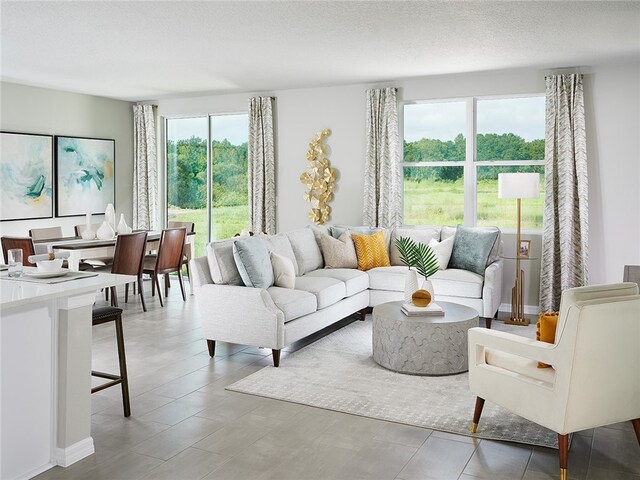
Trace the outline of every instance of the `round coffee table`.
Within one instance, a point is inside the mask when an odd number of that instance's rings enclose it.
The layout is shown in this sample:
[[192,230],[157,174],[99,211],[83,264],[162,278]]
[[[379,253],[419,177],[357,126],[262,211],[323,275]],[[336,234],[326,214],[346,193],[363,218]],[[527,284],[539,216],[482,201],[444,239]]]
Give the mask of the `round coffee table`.
[[373,308],[373,358],[379,365],[396,372],[419,375],[448,375],[468,371],[468,347],[467,332],[470,328],[478,326],[479,320],[477,311],[469,307],[449,302],[435,302],[444,309],[444,316],[431,316],[409,317],[401,312],[402,301],[383,303]]

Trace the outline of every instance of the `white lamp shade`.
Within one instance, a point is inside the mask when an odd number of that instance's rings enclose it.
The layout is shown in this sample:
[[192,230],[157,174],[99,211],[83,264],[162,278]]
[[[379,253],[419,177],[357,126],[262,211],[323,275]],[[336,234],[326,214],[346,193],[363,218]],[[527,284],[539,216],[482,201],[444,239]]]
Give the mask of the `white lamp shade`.
[[535,198],[539,197],[539,191],[540,175],[537,173],[500,173],[498,176],[498,198]]

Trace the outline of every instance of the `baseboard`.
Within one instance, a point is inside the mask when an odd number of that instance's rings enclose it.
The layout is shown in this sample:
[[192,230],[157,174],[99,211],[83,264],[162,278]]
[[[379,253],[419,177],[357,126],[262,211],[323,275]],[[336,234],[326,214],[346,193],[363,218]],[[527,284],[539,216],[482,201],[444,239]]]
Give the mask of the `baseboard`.
[[66,448],[56,448],[56,460],[57,464],[63,467],[67,467],[88,456],[95,452],[93,437],[88,437]]
[[[539,306],[529,305],[525,305],[524,307],[524,311],[525,315],[538,315],[540,310],[539,311]],[[511,311],[511,304],[502,303],[499,308],[499,312],[510,313]]]
[[31,471],[20,476],[15,478],[15,480],[28,480],[50,469],[56,465],[53,463],[48,463]]

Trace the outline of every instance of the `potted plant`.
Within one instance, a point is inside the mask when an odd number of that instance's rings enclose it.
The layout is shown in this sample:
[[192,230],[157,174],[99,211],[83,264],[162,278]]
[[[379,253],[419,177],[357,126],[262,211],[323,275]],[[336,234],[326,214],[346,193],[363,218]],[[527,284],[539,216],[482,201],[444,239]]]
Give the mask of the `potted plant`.
[[[412,295],[418,288],[416,271],[422,275],[425,279],[421,288],[428,291],[433,298],[434,294],[433,287],[429,277],[436,273],[438,269],[438,260],[436,254],[428,245],[418,242],[417,244],[413,239],[406,237],[398,237],[395,242],[399,252],[401,261],[410,268],[405,282],[405,303],[410,303]],[[411,269],[415,266],[415,270]]]

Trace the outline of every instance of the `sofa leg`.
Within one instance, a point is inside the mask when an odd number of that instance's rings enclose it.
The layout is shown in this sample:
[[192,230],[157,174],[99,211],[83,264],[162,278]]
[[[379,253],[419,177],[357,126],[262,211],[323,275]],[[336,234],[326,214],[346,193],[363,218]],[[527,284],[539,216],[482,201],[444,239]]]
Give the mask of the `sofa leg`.
[[487,329],[491,329],[492,319],[492,318],[487,317],[483,317],[485,321],[485,325]]
[[279,349],[272,349],[272,354],[274,367],[279,367],[280,360],[280,356],[281,350]]
[[362,309],[358,312],[359,314],[359,319],[360,321],[364,321],[366,319],[366,315],[368,311],[368,307],[367,309],[366,307]]
[[214,357],[215,353],[215,341],[213,340],[207,339],[207,345],[210,357]]
[[567,480],[567,471],[568,449],[568,442],[569,434],[558,434],[559,459],[560,467],[560,480]]
[[473,416],[471,433],[476,433],[477,428],[483,408],[485,401],[484,399],[478,396],[476,399],[475,407]]
[[640,446],[640,418],[639,418],[631,420],[631,422],[632,422],[636,437],[638,441],[638,442]]

